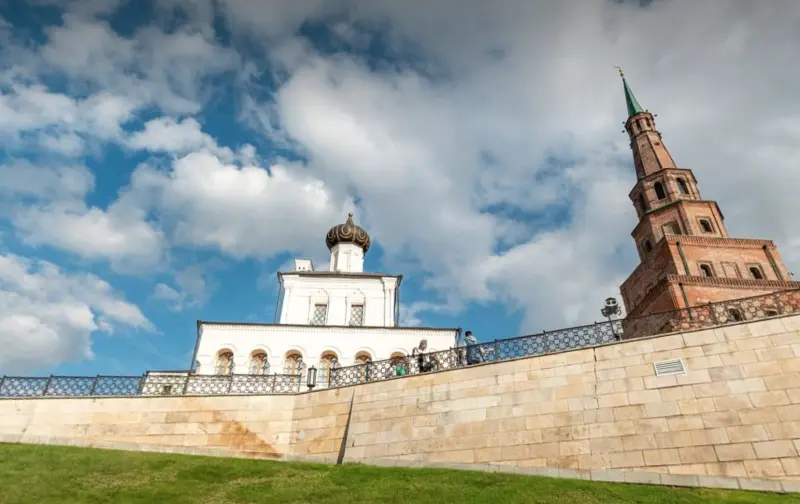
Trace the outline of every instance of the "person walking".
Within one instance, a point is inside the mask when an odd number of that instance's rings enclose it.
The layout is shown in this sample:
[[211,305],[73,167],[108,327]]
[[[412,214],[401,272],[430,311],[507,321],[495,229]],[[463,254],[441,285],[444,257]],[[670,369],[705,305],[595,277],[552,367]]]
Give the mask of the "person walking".
[[482,348],[470,330],[465,332],[464,338],[466,345],[467,365],[471,365],[480,363],[484,361],[484,354]]

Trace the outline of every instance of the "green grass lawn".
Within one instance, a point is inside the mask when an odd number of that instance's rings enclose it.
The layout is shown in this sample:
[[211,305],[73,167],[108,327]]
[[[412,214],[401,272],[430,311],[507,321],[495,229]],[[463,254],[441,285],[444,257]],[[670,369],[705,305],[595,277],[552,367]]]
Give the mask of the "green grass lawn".
[[481,503],[536,503],[549,504],[630,503],[677,504],[706,503],[745,504],[800,503],[800,496],[730,491],[603,483],[503,474],[434,469],[381,468],[358,465],[336,466],[106,450],[65,447],[0,444],[0,503],[72,504],[95,503],[188,503],[197,504],[250,503],[291,504],[354,503],[444,503],[448,504]]

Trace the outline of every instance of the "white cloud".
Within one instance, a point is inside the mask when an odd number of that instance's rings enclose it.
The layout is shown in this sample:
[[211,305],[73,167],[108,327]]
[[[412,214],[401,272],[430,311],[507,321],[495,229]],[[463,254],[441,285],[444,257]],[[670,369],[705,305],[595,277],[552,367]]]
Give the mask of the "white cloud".
[[163,232],[146,220],[146,211],[134,204],[130,198],[121,197],[105,209],[85,205],[85,197],[94,188],[94,175],[83,165],[38,165],[22,160],[6,165],[0,165],[0,194],[8,195],[0,210],[9,217],[23,242],[33,246],[53,246],[89,259],[108,259],[114,268],[120,271],[134,271],[157,268],[165,258],[167,245]]
[[29,207],[19,210],[15,216],[14,223],[25,243],[35,246],[44,245],[53,246],[89,259],[108,259],[115,269],[123,271],[137,271],[143,269],[157,268],[164,257],[166,243],[162,232],[144,220],[144,213],[137,208],[131,208],[127,205],[113,206],[106,211],[95,207],[67,207],[54,205],[39,207]]
[[[594,2],[492,4],[477,2],[349,2],[348,21],[379,28],[393,55],[415,54],[412,60],[367,66],[350,55],[316,56],[301,44],[283,44],[279,59],[293,72],[277,96],[278,119],[293,140],[309,154],[311,172],[336,194],[352,191],[358,196],[369,231],[397,260],[412,258],[433,278],[427,283],[449,298],[502,299],[526,312],[526,330],[597,319],[603,298],[613,294],[638,261],[629,235],[636,218],[626,194],[635,182],[626,136],[620,133],[625,104],[613,64],[623,64],[642,103],[660,114],[658,124],[678,164],[695,170],[706,198],[718,198],[732,235],[775,238],[789,265],[800,263],[795,216],[800,210],[800,201],[794,196],[800,153],[791,133],[798,116],[795,83],[800,81],[800,68],[780,63],[791,59],[800,39],[794,27],[800,18],[800,8],[795,2],[776,2],[765,8],[749,4],[709,2],[687,5],[658,1],[644,8],[634,3]],[[239,4],[238,16],[271,30],[266,8]],[[509,216],[489,210],[498,205],[510,209]],[[550,157],[562,164],[551,167]]]
[[[51,28],[35,68],[61,71],[83,98],[71,99],[30,82],[28,66],[0,78],[0,131],[13,138],[21,131],[40,131],[43,144],[63,154],[74,153],[81,138],[104,137],[132,148],[174,156],[168,167],[141,166],[133,175],[130,188],[108,209],[93,208],[70,197],[20,213],[22,229],[30,243],[52,243],[94,257],[124,256],[136,242],[161,251],[167,238],[173,245],[215,249],[235,258],[265,258],[287,250],[313,254],[321,248],[323,233],[359,199],[359,220],[387,252],[386,265],[407,274],[426,275],[426,285],[440,295],[442,304],[415,304],[409,321],[438,306],[461,306],[464,301],[502,300],[525,312],[525,330],[597,319],[603,298],[613,294],[638,261],[629,235],[636,218],[626,194],[635,181],[626,138],[619,130],[625,113],[620,84],[611,66],[622,63],[642,104],[660,113],[658,124],[678,164],[695,170],[705,197],[718,199],[732,235],[774,238],[790,268],[800,263],[800,240],[794,218],[800,211],[794,188],[800,181],[800,149],[795,142],[800,109],[795,98],[800,68],[789,64],[800,42],[795,26],[800,19],[800,6],[790,1],[761,4],[706,2],[691,4],[588,1],[487,3],[474,1],[410,2],[232,1],[219,2],[236,42],[248,37],[262,41],[274,67],[257,60],[246,62],[214,41],[210,3],[170,1],[160,4],[160,17],[181,4],[192,22],[168,34],[152,26],[123,38],[85,11],[66,16],[64,26]],[[262,162],[250,147],[232,155],[190,118],[208,98],[204,77],[241,69],[238,82],[251,80],[253,94],[241,100],[252,124],[260,124],[272,145],[298,147],[309,163]],[[360,47],[373,38],[386,45],[387,60],[366,62],[355,55],[320,56],[293,36],[301,24],[339,10],[334,33]],[[154,105],[165,114],[121,141],[120,128],[137,110]],[[255,68],[263,67],[282,86],[276,96],[259,100]],[[153,293],[182,306],[189,301],[189,290],[177,281]],[[81,234],[102,239],[99,246],[82,245]]]
[[210,274],[218,265],[215,262],[196,264],[175,273],[175,279],[178,289],[172,287],[163,283],[157,283],[153,290],[152,299],[164,301],[170,304],[170,310],[177,312],[187,308],[194,308],[202,306],[206,303],[216,286],[210,278]]
[[50,367],[64,361],[92,358],[91,337],[96,331],[112,333],[120,327],[153,331],[153,326],[136,306],[128,302],[106,282],[92,274],[71,274],[46,261],[36,261],[12,255],[0,255],[0,345],[4,349],[0,354],[0,374],[26,373]]
[[311,250],[320,246],[329,227],[343,218],[349,207],[344,203],[336,204],[323,183],[303,173],[300,167],[287,164],[274,164],[267,169],[254,165],[228,163],[207,151],[199,151],[175,160],[169,172],[157,171],[145,165],[136,170],[132,178],[132,196],[149,200],[146,204],[159,211],[162,221],[176,245],[216,249],[235,258],[252,257],[266,259],[283,250]]
[[186,154],[195,150],[204,149],[215,151],[219,150],[216,141],[207,134],[202,132],[200,123],[195,118],[187,118],[180,121],[170,117],[163,117],[146,122],[143,130],[135,132],[126,142],[129,147],[157,152],[162,151],[179,154]]

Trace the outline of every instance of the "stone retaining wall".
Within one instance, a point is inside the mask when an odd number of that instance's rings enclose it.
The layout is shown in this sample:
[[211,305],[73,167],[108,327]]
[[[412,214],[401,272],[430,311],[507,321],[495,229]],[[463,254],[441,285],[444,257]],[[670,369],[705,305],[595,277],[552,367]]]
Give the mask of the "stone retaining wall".
[[[688,333],[667,335],[586,349],[292,396],[252,397],[153,397],[145,398],[0,400],[0,441],[88,444],[123,443],[148,449],[167,447],[187,451],[325,461],[364,462],[385,465],[438,465],[474,467],[585,477],[610,471],[662,482],[684,478],[710,486],[742,486],[741,481],[768,481],[750,485],[779,490],[800,478],[800,314]],[[656,377],[653,361],[683,358],[687,369],[684,375]]]

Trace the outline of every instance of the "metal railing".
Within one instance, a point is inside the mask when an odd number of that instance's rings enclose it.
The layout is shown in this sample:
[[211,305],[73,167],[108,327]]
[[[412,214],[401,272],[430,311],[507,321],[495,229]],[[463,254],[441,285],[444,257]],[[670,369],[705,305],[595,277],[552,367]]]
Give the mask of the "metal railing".
[[637,317],[605,322],[507,339],[500,339],[475,345],[331,369],[329,376],[320,383],[313,367],[299,375],[276,374],[272,375],[235,374],[231,375],[197,375],[189,373],[167,373],[149,372],[141,376],[98,376],[90,377],[68,376],[30,377],[4,376],[0,379],[0,398],[45,397],[86,397],[258,395],[295,394],[315,387],[333,388],[463,367],[483,362],[493,362],[603,345],[617,341],[672,332],[688,331],[800,312],[800,289],[796,289]]

